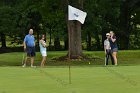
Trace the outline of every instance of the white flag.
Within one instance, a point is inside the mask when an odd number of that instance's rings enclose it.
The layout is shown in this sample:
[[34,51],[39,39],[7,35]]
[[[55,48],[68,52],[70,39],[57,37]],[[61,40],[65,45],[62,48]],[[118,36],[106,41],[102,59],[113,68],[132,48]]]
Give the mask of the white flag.
[[85,20],[85,19],[87,15],[87,13],[80,10],[69,5],[68,6],[68,20],[75,20],[80,21],[83,25]]

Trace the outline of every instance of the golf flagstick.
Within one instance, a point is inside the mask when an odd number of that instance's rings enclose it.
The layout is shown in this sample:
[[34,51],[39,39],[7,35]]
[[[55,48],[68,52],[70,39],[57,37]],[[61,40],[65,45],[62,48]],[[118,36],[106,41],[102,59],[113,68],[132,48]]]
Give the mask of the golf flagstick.
[[22,66],[24,64],[25,60],[25,58],[26,52],[23,53],[22,62]]
[[[69,84],[71,84],[71,66],[70,53],[70,44],[69,47],[68,57],[70,58],[68,58],[69,62],[68,61],[69,65]],[[69,36],[70,36],[70,35],[69,34]],[[70,40],[69,41],[70,43]]]
[[70,21],[68,19],[68,47],[69,47],[68,51],[68,55],[69,67],[69,84],[71,84],[71,54],[70,51],[71,53],[71,48],[70,44],[71,40],[70,28],[69,24],[70,26]]
[[71,67],[69,63],[69,84],[71,84]]
[[105,58],[105,67],[106,65],[106,56]]

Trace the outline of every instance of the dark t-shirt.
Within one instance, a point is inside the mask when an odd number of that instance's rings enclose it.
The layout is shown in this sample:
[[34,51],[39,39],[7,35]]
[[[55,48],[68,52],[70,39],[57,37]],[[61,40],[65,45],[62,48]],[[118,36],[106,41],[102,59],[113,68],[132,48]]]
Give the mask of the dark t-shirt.
[[[112,42],[111,38],[109,40],[111,48],[111,49],[118,48],[117,45],[116,41],[114,42]],[[115,34],[112,38],[115,39],[116,39],[116,38]]]

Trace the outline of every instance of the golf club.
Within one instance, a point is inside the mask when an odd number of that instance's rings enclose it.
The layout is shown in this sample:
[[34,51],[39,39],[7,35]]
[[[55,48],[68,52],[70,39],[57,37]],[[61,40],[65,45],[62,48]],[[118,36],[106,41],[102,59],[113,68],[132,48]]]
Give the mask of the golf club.
[[26,52],[24,52],[22,56],[22,64],[23,66],[26,56]]

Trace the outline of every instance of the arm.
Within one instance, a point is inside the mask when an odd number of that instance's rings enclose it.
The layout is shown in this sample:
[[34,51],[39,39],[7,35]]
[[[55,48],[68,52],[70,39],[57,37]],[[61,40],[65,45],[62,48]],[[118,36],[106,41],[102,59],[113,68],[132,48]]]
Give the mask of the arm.
[[43,40],[40,40],[41,43],[44,48],[48,47],[45,45],[47,44],[44,44]]
[[104,50],[106,55],[106,45],[104,45]]
[[34,47],[36,45],[35,38],[34,36]]
[[25,52],[26,50],[26,46],[27,48],[26,43],[26,38],[25,36],[23,44],[24,50]]
[[106,55],[106,45],[104,40],[104,49]]
[[114,42],[116,41],[116,38],[111,37],[111,41]]
[[26,48],[26,44],[27,43],[23,42],[24,50],[25,52]]

